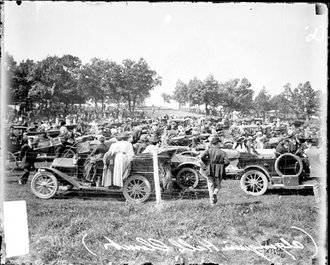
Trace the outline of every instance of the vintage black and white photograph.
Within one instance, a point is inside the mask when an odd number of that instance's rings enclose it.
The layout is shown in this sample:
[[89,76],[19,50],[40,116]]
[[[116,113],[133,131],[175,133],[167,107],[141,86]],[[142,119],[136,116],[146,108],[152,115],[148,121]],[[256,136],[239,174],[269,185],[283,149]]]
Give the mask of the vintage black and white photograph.
[[1,5],[1,169],[0,264],[70,265],[111,264],[275,264],[327,264],[327,156],[328,8],[326,4],[306,3],[118,2],[52,1],[3,1]]

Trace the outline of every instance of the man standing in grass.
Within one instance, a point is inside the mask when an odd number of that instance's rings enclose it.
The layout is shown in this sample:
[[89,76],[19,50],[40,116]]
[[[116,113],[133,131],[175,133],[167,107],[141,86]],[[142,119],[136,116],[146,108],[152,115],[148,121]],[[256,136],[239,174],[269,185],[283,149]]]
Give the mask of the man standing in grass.
[[21,185],[27,184],[26,183],[30,174],[30,171],[35,169],[34,163],[35,163],[36,158],[36,154],[34,150],[33,144],[33,140],[34,141],[32,137],[28,137],[28,143],[23,145],[21,149],[21,153],[20,153],[22,160],[22,165],[24,169],[24,172],[20,179],[18,180],[18,184]]
[[220,138],[216,136],[211,140],[211,144],[210,148],[205,151],[201,156],[201,159],[206,166],[205,172],[207,177],[209,194],[210,198],[210,202],[212,206],[217,202],[217,195],[219,191],[221,186],[221,182],[225,174],[225,167],[229,165],[230,163],[226,153],[220,149],[220,142],[221,144]]

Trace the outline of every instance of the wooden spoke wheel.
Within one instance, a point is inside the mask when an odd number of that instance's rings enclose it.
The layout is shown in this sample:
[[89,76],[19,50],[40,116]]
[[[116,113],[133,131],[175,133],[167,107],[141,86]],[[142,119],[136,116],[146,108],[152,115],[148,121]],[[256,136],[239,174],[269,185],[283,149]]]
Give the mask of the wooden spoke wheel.
[[265,174],[264,175],[261,171],[255,170],[249,170],[241,177],[240,184],[241,188],[246,194],[256,196],[260,196],[264,194],[267,191],[268,187],[268,180]]
[[39,198],[44,199],[49,199],[53,197],[57,192],[58,188],[58,181],[57,179],[53,174],[49,172],[43,171],[44,172],[39,172],[32,178],[31,185],[32,192]]
[[198,173],[195,169],[187,167],[183,168],[178,172],[178,173],[176,177],[176,181],[179,186],[183,189],[192,188],[196,188],[199,182],[199,177]]
[[9,153],[8,151],[7,156],[4,162],[5,162],[5,170],[10,171],[8,172],[12,172],[14,169],[18,168],[18,163],[14,154],[10,152]]
[[150,197],[151,191],[151,187],[150,183],[146,177],[138,175],[133,175],[129,177],[124,181],[123,190],[123,194],[126,199],[131,202],[140,203],[145,202]]

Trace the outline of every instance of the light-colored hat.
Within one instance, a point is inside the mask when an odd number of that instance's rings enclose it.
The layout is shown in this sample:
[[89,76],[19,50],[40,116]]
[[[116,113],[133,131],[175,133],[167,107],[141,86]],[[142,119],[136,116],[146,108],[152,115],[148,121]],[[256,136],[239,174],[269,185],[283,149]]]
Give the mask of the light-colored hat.
[[142,134],[139,139],[139,140],[144,141],[146,141],[148,136],[147,134]]
[[149,138],[149,142],[154,143],[158,143],[159,142],[159,138],[155,135],[153,135]]

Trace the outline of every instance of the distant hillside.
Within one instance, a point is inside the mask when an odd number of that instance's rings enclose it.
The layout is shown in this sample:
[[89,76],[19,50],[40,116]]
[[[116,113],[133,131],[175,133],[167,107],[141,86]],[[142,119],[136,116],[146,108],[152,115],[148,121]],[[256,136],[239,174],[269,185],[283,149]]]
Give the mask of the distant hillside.
[[154,114],[152,113],[152,109],[149,109],[149,108],[145,110],[146,112],[148,117],[153,117],[151,118],[158,117],[168,114],[169,115],[174,115],[179,117],[188,116],[204,116],[201,114],[197,114],[192,112],[184,111],[186,110],[170,109],[165,109],[161,108],[161,109],[156,108]]

